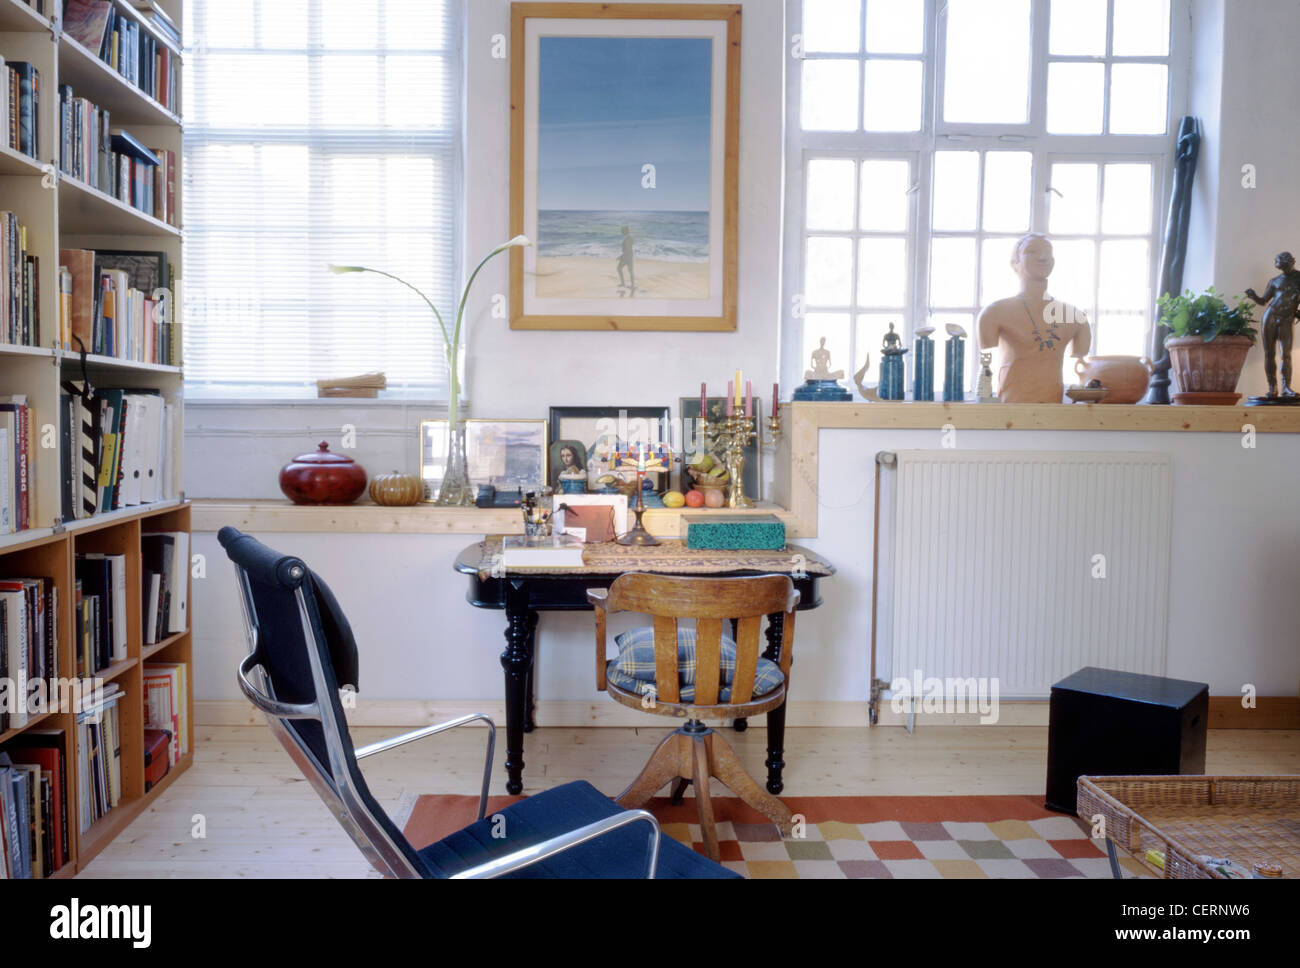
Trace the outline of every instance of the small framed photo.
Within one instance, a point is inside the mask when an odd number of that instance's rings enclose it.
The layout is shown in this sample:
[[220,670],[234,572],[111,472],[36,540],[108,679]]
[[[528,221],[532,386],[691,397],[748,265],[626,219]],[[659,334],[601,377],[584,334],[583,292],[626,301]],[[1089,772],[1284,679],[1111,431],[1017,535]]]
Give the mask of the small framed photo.
[[468,419],[466,423],[466,454],[469,478],[473,485],[493,485],[498,489],[527,489],[544,485],[548,482],[548,427],[546,419]]
[[[551,440],[577,442],[583,446],[582,460],[587,470],[588,487],[594,489],[600,477],[610,472],[610,456],[617,447],[643,443],[649,446],[673,442],[670,424],[670,409],[666,407],[551,407],[549,414]],[[668,488],[671,473],[652,473],[647,476],[647,482],[653,482],[655,491],[661,493]]]

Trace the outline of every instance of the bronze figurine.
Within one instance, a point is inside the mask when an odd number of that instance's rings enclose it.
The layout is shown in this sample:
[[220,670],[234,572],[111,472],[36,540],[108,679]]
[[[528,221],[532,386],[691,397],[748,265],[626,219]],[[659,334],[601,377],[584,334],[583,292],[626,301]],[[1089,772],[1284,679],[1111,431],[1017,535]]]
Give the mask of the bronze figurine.
[[[1262,297],[1252,289],[1247,289],[1245,295],[1258,305],[1268,307],[1264,315],[1262,333],[1265,352],[1265,367],[1269,390],[1266,396],[1251,398],[1251,403],[1258,405],[1300,405],[1300,397],[1291,386],[1293,370],[1292,355],[1295,321],[1300,315],[1300,272],[1296,268],[1295,257],[1289,252],[1283,252],[1276,257],[1275,265],[1282,273],[1270,281]],[[1279,396],[1277,377],[1277,357],[1279,347],[1281,355],[1281,392]]]

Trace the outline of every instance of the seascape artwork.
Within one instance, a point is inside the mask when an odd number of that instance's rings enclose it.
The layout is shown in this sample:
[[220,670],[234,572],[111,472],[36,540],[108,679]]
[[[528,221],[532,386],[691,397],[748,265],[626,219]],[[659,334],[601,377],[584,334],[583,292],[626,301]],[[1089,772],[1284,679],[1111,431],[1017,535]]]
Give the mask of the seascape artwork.
[[708,38],[688,37],[544,37],[540,39],[535,295],[551,299],[704,300],[711,298],[711,148],[714,44]]

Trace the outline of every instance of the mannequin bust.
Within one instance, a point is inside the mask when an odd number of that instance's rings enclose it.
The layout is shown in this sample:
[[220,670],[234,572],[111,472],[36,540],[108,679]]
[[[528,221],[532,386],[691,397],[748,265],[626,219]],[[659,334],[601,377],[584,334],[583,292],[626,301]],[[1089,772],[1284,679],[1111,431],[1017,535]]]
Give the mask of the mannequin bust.
[[1023,237],[1016,245],[1011,264],[1021,280],[1021,291],[1018,296],[995,301],[981,313],[978,325],[979,344],[982,350],[999,349],[1001,361],[997,397],[1004,403],[1062,403],[1064,390],[1063,369],[1066,346],[1072,346],[1072,356],[1079,360],[1086,357],[1091,347],[1091,330],[1085,315],[1074,307],[1051,298],[1047,291],[1048,279],[1055,266],[1052,244],[1044,235],[1031,234]]

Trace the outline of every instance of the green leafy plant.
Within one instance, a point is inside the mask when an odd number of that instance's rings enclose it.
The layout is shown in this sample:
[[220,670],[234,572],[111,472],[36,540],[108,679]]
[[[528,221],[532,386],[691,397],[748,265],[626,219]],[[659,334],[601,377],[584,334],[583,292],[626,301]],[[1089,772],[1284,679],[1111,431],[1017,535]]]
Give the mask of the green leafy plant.
[[1230,307],[1212,286],[1205,293],[1198,295],[1189,290],[1178,296],[1167,294],[1160,298],[1161,323],[1172,331],[1166,339],[1196,336],[1208,343],[1220,336],[1246,336],[1253,344],[1258,336],[1254,326],[1253,304],[1244,296],[1238,296],[1235,307]]

